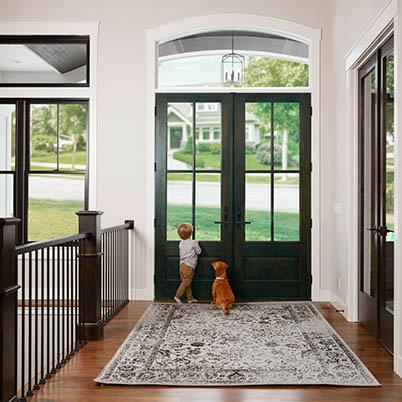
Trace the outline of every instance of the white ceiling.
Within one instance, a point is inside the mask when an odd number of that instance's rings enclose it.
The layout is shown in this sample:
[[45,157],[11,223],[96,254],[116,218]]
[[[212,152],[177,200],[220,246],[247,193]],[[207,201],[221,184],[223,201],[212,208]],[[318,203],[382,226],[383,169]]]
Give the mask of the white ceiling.
[[0,47],[0,71],[17,72],[53,72],[57,70],[47,63],[41,58],[24,45],[18,45],[2,44]]

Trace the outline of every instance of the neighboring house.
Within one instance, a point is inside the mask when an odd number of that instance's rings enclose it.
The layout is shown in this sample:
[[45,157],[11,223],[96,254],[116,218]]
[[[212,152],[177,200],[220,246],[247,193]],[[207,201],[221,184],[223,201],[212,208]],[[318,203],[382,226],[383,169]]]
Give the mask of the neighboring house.
[[[168,150],[175,150],[184,148],[192,132],[193,119],[192,118],[192,104],[188,103],[174,103],[168,105]],[[219,103],[196,103],[196,140],[200,143],[207,143],[220,142],[221,138],[221,116]],[[246,112],[246,122],[245,129],[246,143],[249,145],[257,145],[260,141],[260,126],[259,121],[253,113]]]

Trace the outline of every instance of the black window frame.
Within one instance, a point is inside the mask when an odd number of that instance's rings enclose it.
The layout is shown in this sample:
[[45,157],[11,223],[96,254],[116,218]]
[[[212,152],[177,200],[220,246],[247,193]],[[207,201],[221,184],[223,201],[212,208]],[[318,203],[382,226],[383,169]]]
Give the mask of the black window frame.
[[[89,185],[89,166],[90,128],[89,120],[90,110],[90,105],[89,98],[0,98],[0,104],[16,104],[16,118],[15,161],[13,197],[14,207],[14,217],[22,219],[17,229],[17,244],[29,243],[28,234],[29,187],[29,178],[30,174],[77,174],[84,175],[84,209],[88,211]],[[80,103],[85,103],[87,107],[87,125],[86,148],[86,170],[61,171],[58,169],[44,171],[30,170],[30,109],[32,104],[77,104]]]
[[0,83],[0,87],[90,87],[90,39],[89,35],[0,35],[0,45],[9,44],[40,44],[69,43],[81,43],[86,45],[86,83]]

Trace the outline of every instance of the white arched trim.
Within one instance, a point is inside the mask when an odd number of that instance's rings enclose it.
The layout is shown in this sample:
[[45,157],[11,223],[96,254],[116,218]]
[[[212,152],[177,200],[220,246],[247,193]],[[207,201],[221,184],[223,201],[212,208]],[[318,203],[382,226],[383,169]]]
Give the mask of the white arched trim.
[[[155,200],[154,167],[155,94],[157,90],[157,78],[158,44],[185,36],[206,32],[222,30],[243,30],[273,34],[295,39],[309,45],[310,85],[305,91],[311,92],[313,112],[312,121],[312,160],[313,164],[312,183],[312,216],[313,220],[312,239],[312,274],[313,278],[312,293],[313,300],[320,300],[325,296],[320,287],[320,187],[320,51],[321,29],[311,27],[287,20],[259,15],[239,14],[221,14],[194,17],[172,22],[147,31],[147,87],[146,98],[147,112],[146,116],[147,122],[147,163],[145,171],[147,181],[146,198],[147,205],[146,216],[148,230],[145,234],[147,247],[146,282],[146,289],[132,289],[131,298],[136,299],[154,299],[154,206]],[[296,91],[295,89],[277,88],[238,88],[237,92],[283,92]],[[234,92],[233,88],[214,89],[214,92],[227,91]],[[192,92],[200,92],[198,88]]]

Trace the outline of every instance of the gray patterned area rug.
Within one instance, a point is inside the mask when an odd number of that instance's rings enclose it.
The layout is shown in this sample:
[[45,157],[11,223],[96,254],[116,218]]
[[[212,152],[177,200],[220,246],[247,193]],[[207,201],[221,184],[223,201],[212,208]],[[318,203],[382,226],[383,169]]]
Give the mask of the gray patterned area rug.
[[203,386],[291,385],[380,386],[374,377],[310,302],[283,302],[277,303],[237,303],[228,317],[209,304],[151,304],[147,310],[111,360],[94,381],[104,384],[136,385]]

